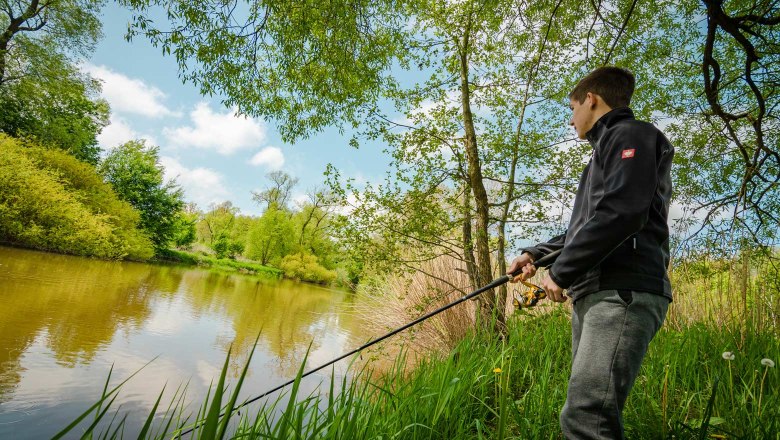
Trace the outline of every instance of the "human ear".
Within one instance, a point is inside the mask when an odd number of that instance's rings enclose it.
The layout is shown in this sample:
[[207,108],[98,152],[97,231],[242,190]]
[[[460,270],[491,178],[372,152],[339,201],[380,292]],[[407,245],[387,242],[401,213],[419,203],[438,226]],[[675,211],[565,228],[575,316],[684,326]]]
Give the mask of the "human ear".
[[595,109],[597,107],[598,103],[598,99],[597,95],[593,94],[592,92],[588,92],[586,96],[586,99],[591,110]]

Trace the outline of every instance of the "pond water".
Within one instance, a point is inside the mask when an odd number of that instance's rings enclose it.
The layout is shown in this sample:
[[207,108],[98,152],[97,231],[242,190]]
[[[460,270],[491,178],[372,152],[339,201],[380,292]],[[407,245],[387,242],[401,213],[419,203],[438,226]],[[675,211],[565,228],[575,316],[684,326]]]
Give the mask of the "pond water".
[[[35,439],[51,437],[99,399],[112,365],[110,386],[117,384],[151,361],[123,387],[114,405],[128,416],[125,436],[133,438],[164,386],[168,384],[161,405],[166,407],[178,385],[187,384],[188,409],[196,413],[212,381],[216,383],[227,353],[232,345],[229,378],[237,379],[259,332],[260,338],[239,400],[257,395],[294,377],[311,343],[308,367],[318,366],[366,341],[357,318],[349,311],[354,294],[288,281],[268,280],[249,275],[220,273],[201,269],[94,260],[0,246],[0,438]],[[306,396],[330,376],[330,368],[303,380],[301,392]],[[346,374],[347,359],[336,365],[337,379]]]

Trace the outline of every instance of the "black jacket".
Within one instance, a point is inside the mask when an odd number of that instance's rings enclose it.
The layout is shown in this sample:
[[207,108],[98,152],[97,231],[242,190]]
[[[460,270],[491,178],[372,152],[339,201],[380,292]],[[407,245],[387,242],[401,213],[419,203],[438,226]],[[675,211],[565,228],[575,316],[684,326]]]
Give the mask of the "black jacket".
[[667,271],[669,260],[669,230],[667,220],[672,188],[670,171],[674,150],[664,135],[652,124],[635,120],[630,108],[616,108],[601,117],[586,136],[593,149],[593,154],[581,177],[569,226],[565,233],[549,241],[524,250],[537,259],[562,247],[562,252],[550,268],[549,275],[560,287],[568,289],[570,297],[575,301],[588,294],[607,289],[621,289],[643,291],[666,296],[671,300],[672,293]]

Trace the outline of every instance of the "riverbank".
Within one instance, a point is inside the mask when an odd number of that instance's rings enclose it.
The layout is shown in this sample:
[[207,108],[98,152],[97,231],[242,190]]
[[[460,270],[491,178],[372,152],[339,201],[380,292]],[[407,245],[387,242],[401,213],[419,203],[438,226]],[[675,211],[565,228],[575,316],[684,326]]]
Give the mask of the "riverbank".
[[284,274],[282,270],[257,263],[226,258],[219,259],[215,257],[211,256],[176,250],[172,249],[168,249],[150,261],[150,263],[176,264],[186,266],[194,266],[207,268],[230,272],[237,272],[275,278],[282,278]]
[[[367,369],[358,372],[351,382],[324,384],[320,392],[305,396],[298,394],[298,382],[290,388],[284,398],[268,404],[258,413],[248,415],[242,410],[239,429],[225,437],[289,439],[294,438],[340,439],[349,438],[431,438],[436,439],[509,438],[528,439],[559,438],[558,415],[565,398],[570,359],[569,314],[560,309],[541,316],[516,316],[508,322],[508,337],[503,342],[491,337],[469,334],[449,355],[426,358],[412,371],[405,371],[403,358],[396,359],[396,367],[377,377]],[[780,433],[780,410],[778,370],[767,359],[778,361],[780,347],[776,335],[731,329],[695,325],[681,330],[664,328],[653,341],[624,413],[627,437],[632,439],[683,438],[776,438]],[[199,420],[208,421],[203,433],[216,426],[217,418],[207,416],[215,404],[218,410],[230,399],[227,395],[203,404]],[[230,392],[237,392],[241,384],[230,385]],[[726,360],[725,352],[733,353],[733,360]],[[167,435],[176,428],[174,419]]]

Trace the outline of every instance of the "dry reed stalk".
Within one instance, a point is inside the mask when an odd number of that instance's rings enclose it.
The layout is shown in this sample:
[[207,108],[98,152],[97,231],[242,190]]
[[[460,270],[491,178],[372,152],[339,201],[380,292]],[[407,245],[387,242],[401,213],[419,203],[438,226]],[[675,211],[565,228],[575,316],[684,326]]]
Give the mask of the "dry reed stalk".
[[731,276],[731,269],[737,262],[736,258],[732,261],[708,261],[700,262],[706,269],[704,274],[687,274],[683,264],[673,269],[670,273],[674,294],[674,301],[671,305],[666,321],[666,325],[678,330],[695,323],[704,323],[718,327],[728,327],[744,329],[748,322],[755,331],[777,331],[780,327],[780,293],[767,288],[767,277],[772,275],[772,271],[760,263],[753,267],[749,266],[746,258],[738,262],[742,265],[737,276]]
[[[422,263],[420,269],[412,273],[388,276],[376,287],[363,289],[360,300],[354,305],[354,311],[364,322],[363,328],[373,337],[380,336],[448,303],[455,301],[467,293],[470,287],[463,263],[449,256],[441,256],[432,260]],[[467,301],[425,321],[409,329],[380,345],[377,350],[372,351],[373,360],[382,359],[386,361],[394,358],[404,348],[407,353],[407,365],[414,365],[419,357],[430,353],[447,353],[462,339],[474,324],[476,305],[475,301]]]
[[[440,256],[421,264],[420,269],[412,273],[388,276],[375,287],[364,288],[353,309],[363,322],[362,328],[374,338],[386,333],[440,307],[458,299],[479,287],[470,285],[464,262],[449,256]],[[406,350],[406,365],[410,371],[422,356],[433,354],[447,354],[474,328],[477,302],[473,300],[455,306],[380,344],[367,355],[377,370],[384,371],[402,350]],[[519,294],[525,287],[519,284],[509,284],[505,307],[508,315],[514,312],[512,301],[515,293]],[[546,313],[560,306],[544,299],[533,310],[534,315]],[[540,271],[531,281],[538,284],[544,272]]]

